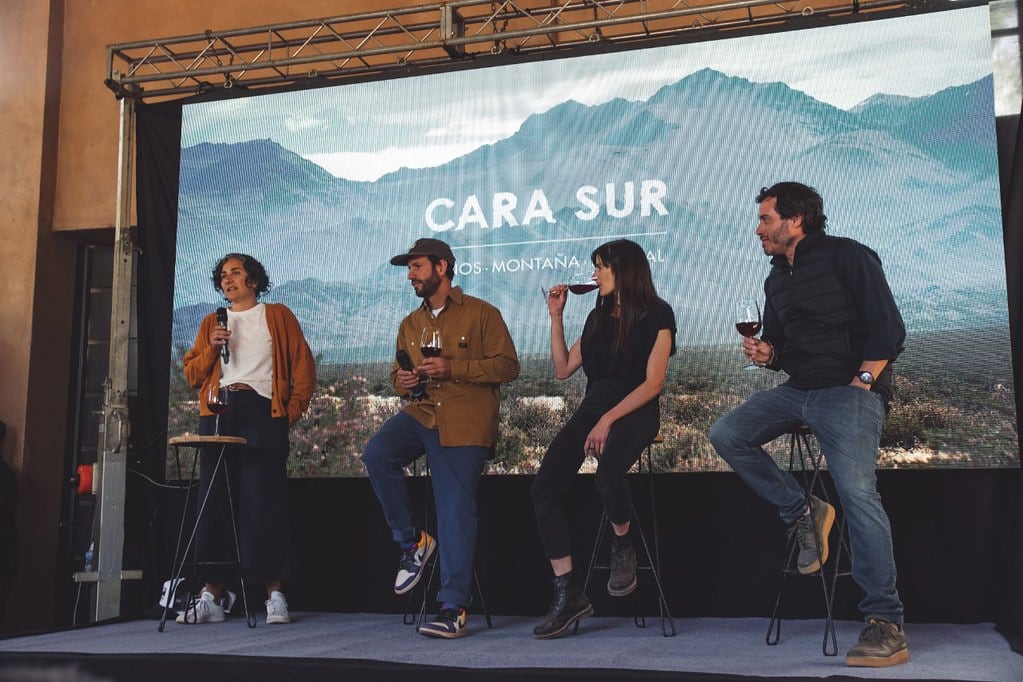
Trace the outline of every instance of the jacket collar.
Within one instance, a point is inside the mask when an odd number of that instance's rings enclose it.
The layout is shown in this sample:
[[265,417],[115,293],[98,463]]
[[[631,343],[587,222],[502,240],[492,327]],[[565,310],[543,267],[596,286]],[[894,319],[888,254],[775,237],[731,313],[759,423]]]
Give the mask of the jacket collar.
[[771,262],[772,266],[781,267],[787,269],[794,266],[800,259],[800,255],[815,248],[820,243],[821,243],[827,235],[822,231],[806,234],[796,245],[794,257],[794,263],[790,266],[787,259],[784,255],[776,255],[771,258]]

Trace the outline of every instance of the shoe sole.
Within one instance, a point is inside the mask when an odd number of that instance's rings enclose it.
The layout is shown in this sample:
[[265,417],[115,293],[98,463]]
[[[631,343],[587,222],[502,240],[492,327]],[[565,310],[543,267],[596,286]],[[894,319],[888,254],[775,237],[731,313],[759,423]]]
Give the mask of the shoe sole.
[[806,567],[801,567],[798,569],[801,575],[809,575],[818,572],[827,561],[829,557],[829,537],[836,515],[835,508],[831,505],[826,503],[825,516],[820,549],[821,558],[819,562],[815,562]]
[[577,624],[583,618],[593,615],[594,611],[592,604],[588,604],[586,608],[576,614],[561,628],[553,632],[540,635],[533,633],[533,639],[551,639],[560,637],[563,634],[571,627]]
[[179,624],[193,625],[202,624],[217,623],[221,623],[225,621],[225,618],[217,619],[207,619],[196,621],[194,618],[185,620],[178,620],[176,617],[175,622]]
[[282,624],[289,624],[292,622],[290,617],[285,618],[281,617],[273,617],[275,618],[268,617],[266,621],[267,625]]
[[395,588],[394,592],[397,595],[401,595],[405,594],[414,588],[421,579],[425,568],[434,551],[437,542],[431,539],[431,540],[427,546],[421,564],[420,570],[410,584],[402,588]]
[[634,592],[638,586],[638,578],[634,575],[632,582],[624,588],[616,590],[611,587],[610,583],[608,584],[607,589],[608,594],[613,597],[621,597],[626,596]]
[[468,634],[467,626],[464,626],[454,632],[450,632],[445,630],[434,630],[424,626],[421,626],[418,630],[420,634],[430,637],[449,639],[461,638]]
[[902,649],[886,657],[846,657],[846,665],[852,667],[870,667],[875,668],[888,667],[908,662],[910,658],[908,649]]

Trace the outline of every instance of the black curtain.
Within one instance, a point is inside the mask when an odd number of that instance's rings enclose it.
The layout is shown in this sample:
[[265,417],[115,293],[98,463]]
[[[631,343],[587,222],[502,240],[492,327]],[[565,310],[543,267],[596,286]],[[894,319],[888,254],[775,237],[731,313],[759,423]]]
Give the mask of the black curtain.
[[[1008,179],[1003,185],[1003,218],[1009,315],[1017,408],[1017,433],[1023,435],[1020,427],[1023,401],[1023,363],[1019,359],[1020,335],[1023,331],[1021,303],[1021,269],[1023,265],[1023,116],[1019,116],[1014,138],[1006,147],[1012,149],[1010,160],[1003,159],[1003,166],[1011,169]],[[1014,650],[1023,654],[1023,472],[1017,471],[1015,523],[1014,533],[1006,540],[1013,549],[1007,571],[1006,599],[997,624],[999,629],[1009,640]]]
[[[152,105],[138,104],[136,111],[136,146],[138,237],[137,302],[136,317],[138,324],[138,399],[131,415],[133,442],[137,445],[132,462],[151,480],[162,483],[165,478],[169,374],[168,362],[171,355],[171,340],[180,146],[181,104],[173,103]],[[172,548],[176,539],[162,532],[167,497],[159,494],[159,490],[150,486],[127,514],[135,518],[144,518],[146,531],[140,539],[142,553],[145,558],[143,609],[155,607],[164,580],[169,578],[170,560],[165,558],[167,544]]]

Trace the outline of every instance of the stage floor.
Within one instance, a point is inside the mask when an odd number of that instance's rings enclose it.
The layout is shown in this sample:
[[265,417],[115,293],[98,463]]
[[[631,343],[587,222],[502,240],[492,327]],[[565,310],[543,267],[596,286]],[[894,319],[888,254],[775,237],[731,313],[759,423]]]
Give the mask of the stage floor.
[[[365,661],[485,670],[530,669],[542,677],[557,670],[593,670],[595,679],[617,670],[623,680],[630,675],[625,671],[654,671],[768,678],[809,679],[839,676],[873,679],[1023,681],[1023,659],[991,625],[911,624],[906,627],[912,661],[907,664],[880,670],[849,668],[844,665],[844,651],[856,641],[861,624],[844,620],[836,624],[839,656],[827,657],[822,654],[823,624],[821,620],[784,621],[781,642],[775,646],[765,645],[767,619],[676,618],[678,634],[670,639],[662,636],[659,619],[649,619],[644,630],[628,618],[591,618],[584,621],[577,635],[541,642],[530,637],[536,618],[495,616],[490,630],[481,616],[470,615],[470,636],[448,642],[422,637],[398,615],[376,614],[296,613],[291,626],[268,626],[261,620],[255,629],[247,629],[243,618],[229,619],[226,623],[189,626],[169,622],[164,633],[158,632],[156,620],[120,622],[0,640],[0,680],[9,680],[19,665],[72,665],[78,660],[144,655],[151,660],[205,660],[206,656],[251,658],[298,659],[344,662]],[[200,664],[189,681],[204,679]],[[129,679],[116,676],[96,679]]]

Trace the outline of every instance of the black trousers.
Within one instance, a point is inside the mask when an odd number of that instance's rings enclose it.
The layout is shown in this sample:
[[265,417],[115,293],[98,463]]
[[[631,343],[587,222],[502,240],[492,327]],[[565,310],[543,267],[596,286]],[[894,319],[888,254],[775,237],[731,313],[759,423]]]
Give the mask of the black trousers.
[[[234,561],[234,551],[228,504],[233,504],[238,527],[242,575],[248,580],[263,582],[287,578],[289,563],[289,521],[286,460],[289,452],[287,417],[272,418],[270,401],[251,390],[231,391],[228,409],[220,416],[219,435],[243,436],[249,443],[244,447],[228,447],[225,459],[233,499],[229,500],[224,473],[219,473],[196,537],[197,578],[202,582],[222,583],[237,574],[233,566],[217,564]],[[197,504],[201,502],[210,485],[220,448],[203,448],[200,457],[200,487]],[[214,434],[216,417],[204,416],[200,418],[200,434]]]
[[[587,436],[599,419],[623,397],[622,393],[598,383],[590,387],[580,406],[550,444],[531,486],[531,494],[540,534],[548,559],[555,559],[571,555],[570,516],[573,505],[572,491],[577,473],[585,458],[584,445]],[[611,523],[621,524],[631,520],[631,496],[625,475],[659,431],[659,402],[655,399],[614,423],[597,467],[595,484]]]

